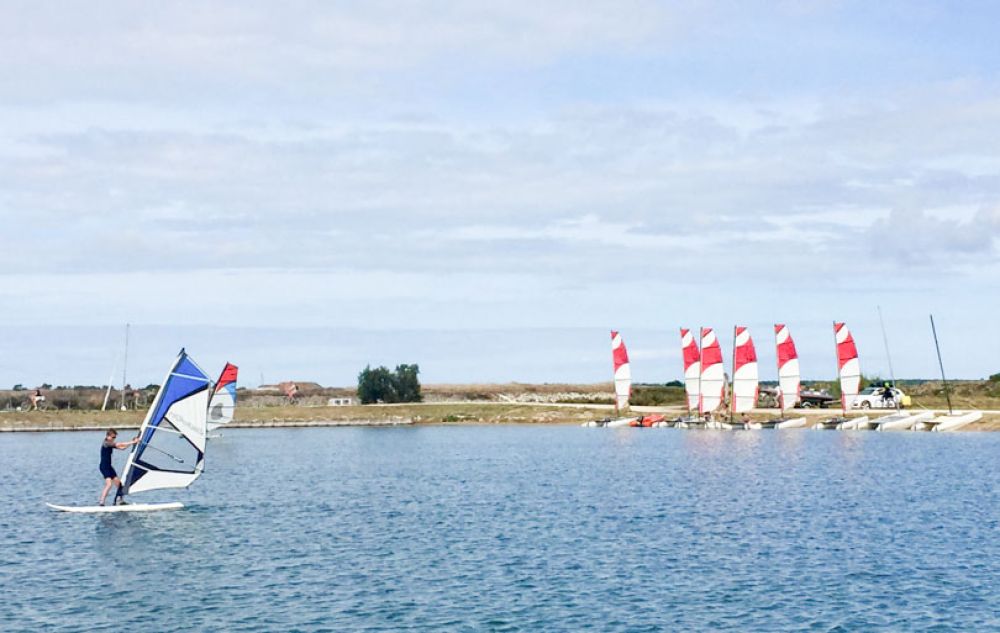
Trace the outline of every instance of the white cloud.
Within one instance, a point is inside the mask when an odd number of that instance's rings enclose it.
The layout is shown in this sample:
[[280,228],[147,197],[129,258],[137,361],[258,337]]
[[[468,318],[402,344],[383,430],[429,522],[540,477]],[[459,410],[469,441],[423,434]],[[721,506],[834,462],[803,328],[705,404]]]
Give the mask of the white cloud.
[[[723,3],[677,9],[639,0],[628,3],[442,3],[177,3],[140,9],[115,3],[66,4],[57,13],[31,2],[0,5],[0,173],[0,220],[5,231],[0,260],[5,323],[171,319],[185,323],[248,323],[298,327],[323,323],[470,327],[593,326],[629,319],[665,327],[675,319],[698,321],[746,310],[765,321],[800,308],[804,315],[872,297],[858,281],[875,270],[887,286],[871,292],[914,305],[942,287],[989,289],[1000,281],[996,241],[1000,195],[1000,88],[986,58],[947,29],[948,16],[910,16],[906,7],[861,7],[904,18],[913,35],[883,34],[876,20],[848,19],[859,7],[823,5],[762,10]],[[924,45],[920,28],[951,35],[949,51]],[[176,315],[145,294],[151,287],[178,298]],[[951,305],[969,304],[959,292]]]

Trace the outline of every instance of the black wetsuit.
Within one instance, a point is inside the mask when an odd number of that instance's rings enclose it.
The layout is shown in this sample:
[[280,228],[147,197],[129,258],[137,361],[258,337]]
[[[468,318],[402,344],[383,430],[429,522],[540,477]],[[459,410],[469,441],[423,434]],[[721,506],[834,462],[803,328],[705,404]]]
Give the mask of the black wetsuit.
[[115,478],[118,476],[112,464],[112,456],[115,445],[114,441],[105,440],[102,444],[101,451],[101,460],[99,468],[103,477],[108,478]]

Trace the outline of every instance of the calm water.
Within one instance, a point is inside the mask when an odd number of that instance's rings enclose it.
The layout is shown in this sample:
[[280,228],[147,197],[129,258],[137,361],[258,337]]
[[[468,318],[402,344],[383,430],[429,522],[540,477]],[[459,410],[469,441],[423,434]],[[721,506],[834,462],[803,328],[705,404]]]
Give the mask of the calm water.
[[80,516],[50,513],[42,502],[93,503],[100,489],[98,433],[0,434],[0,630],[483,630],[991,630],[1000,630],[1000,434],[853,433],[806,431],[731,432],[540,427],[429,427],[425,428],[232,430],[209,445],[209,471],[188,491],[145,494],[140,500],[182,500],[188,509],[150,515]]

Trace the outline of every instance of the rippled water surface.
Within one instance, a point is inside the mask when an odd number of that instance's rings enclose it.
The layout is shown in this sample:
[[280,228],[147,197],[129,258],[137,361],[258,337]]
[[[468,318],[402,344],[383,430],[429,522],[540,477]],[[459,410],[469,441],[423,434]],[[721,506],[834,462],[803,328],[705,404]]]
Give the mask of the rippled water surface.
[[101,484],[98,468],[100,433],[0,434],[0,629],[5,630],[525,630],[1000,630],[1000,434],[855,433],[808,431],[729,432],[514,426],[231,430],[209,445],[207,473],[189,490],[137,495],[135,501],[184,501],[185,510],[141,515],[71,515],[48,512],[42,502],[94,503]]

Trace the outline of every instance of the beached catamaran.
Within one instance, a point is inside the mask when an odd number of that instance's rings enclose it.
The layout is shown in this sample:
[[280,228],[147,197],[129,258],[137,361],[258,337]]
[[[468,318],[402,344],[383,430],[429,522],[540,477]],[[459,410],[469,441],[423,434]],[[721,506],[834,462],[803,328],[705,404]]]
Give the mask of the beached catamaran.
[[[615,397],[615,407],[616,415],[620,416],[622,412],[628,409],[632,383],[630,365],[627,350],[621,334],[617,331],[611,331]],[[632,419],[631,417],[618,417],[606,423],[608,427],[628,426]]]
[[237,383],[238,367],[227,362],[214,388],[212,397],[208,407],[207,432],[215,431],[221,426],[228,424],[233,420],[236,403],[237,393],[236,389]]
[[777,397],[780,416],[774,419],[751,423],[749,428],[775,428],[780,429],[804,427],[807,422],[805,417],[788,418],[785,414],[794,408],[799,401],[800,387],[800,367],[796,347],[788,329],[784,324],[775,324],[774,328],[778,378],[778,392]]
[[732,423],[734,414],[748,413],[756,407],[759,391],[759,374],[757,357],[753,341],[747,327],[737,325],[734,329],[733,365],[732,394],[730,410],[730,423]]
[[[703,328],[700,333],[701,344],[700,354],[699,415],[711,414],[715,412],[723,402],[726,384],[722,352],[718,339],[712,328]],[[720,423],[711,420],[707,425],[719,427]]]
[[684,328],[680,328],[681,346],[684,374],[684,383],[686,398],[687,417],[676,420],[678,424],[686,424],[696,420],[692,413],[698,410],[699,404],[700,382],[700,350],[691,330]]
[[957,412],[953,410],[949,386],[945,373],[933,315],[930,315],[930,322],[943,385],[948,406],[948,414],[939,416],[918,423],[914,429],[927,429],[938,432],[954,431],[980,419],[983,413],[979,411]]
[[787,326],[783,324],[775,324],[774,327],[779,388],[778,399],[779,409],[783,413],[794,408],[798,403],[800,399],[801,379],[799,362],[796,348]]
[[850,419],[846,417],[852,403],[859,393],[861,377],[859,357],[852,334],[844,322],[833,322],[838,369],[838,377],[841,394],[842,416],[825,420],[819,424],[825,428],[850,429],[860,429],[867,428],[869,420],[866,416]]
[[[201,474],[204,467],[208,407],[211,382],[209,378],[182,349],[172,365],[139,430],[139,442],[132,448],[121,476],[124,495],[162,489],[189,487]],[[70,507],[47,504],[55,510],[86,513],[151,511],[183,508],[183,503],[168,503]]]

